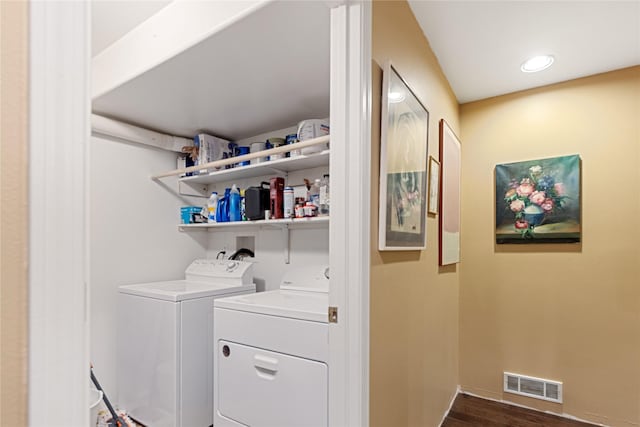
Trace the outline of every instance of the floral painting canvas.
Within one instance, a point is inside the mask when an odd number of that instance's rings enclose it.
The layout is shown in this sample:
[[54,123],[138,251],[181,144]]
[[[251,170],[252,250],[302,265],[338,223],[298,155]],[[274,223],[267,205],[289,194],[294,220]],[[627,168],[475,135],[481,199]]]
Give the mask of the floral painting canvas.
[[497,165],[495,170],[496,184],[496,243],[569,243],[580,242],[581,237],[580,210],[580,159],[578,155],[567,156]]

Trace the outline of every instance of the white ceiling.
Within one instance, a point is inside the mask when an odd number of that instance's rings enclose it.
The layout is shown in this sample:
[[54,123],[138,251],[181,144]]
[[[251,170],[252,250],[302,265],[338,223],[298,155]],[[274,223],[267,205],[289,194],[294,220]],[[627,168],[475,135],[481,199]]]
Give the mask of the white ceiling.
[[127,1],[117,0],[91,0],[92,24],[92,56],[95,56],[132,29],[157,12],[171,2],[170,0],[157,1],[153,0],[131,0]]
[[[463,103],[640,64],[640,0],[610,1],[442,1],[408,0],[441,65],[459,102]],[[143,21],[171,2],[169,1],[132,0],[126,1],[92,0],[93,46],[94,56]],[[554,54],[555,62],[552,67],[539,73],[521,73],[520,64],[530,56],[544,53]]]
[[[325,2],[280,1],[266,3],[196,43],[185,42],[189,47],[106,92],[98,94],[92,101],[92,110],[98,114],[171,135],[188,137],[202,132],[232,140],[245,139],[271,130],[289,128],[304,119],[329,116],[330,70],[330,10]],[[141,38],[123,39],[110,49],[124,48],[121,43],[147,47],[139,40],[147,40],[145,35]],[[173,16],[186,12],[175,3],[160,13]],[[94,57],[94,72],[105,66],[107,71],[113,67],[112,61],[97,63]],[[180,22],[194,22],[195,18],[180,16]],[[189,7],[188,12],[194,14],[200,9]],[[136,47],[130,55],[141,54]]]
[[[441,1],[409,0],[410,5],[428,40],[459,102],[463,103],[559,82],[640,64],[640,1]],[[537,73],[522,73],[519,66],[528,58],[540,54],[553,54],[556,62],[548,69]]]

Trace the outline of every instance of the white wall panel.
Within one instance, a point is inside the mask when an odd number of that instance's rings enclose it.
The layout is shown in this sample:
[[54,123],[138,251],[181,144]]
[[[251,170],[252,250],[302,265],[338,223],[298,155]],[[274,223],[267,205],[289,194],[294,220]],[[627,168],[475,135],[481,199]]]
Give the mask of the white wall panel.
[[209,240],[207,257],[214,259],[219,251],[225,250],[227,257],[237,250],[235,238],[243,236],[252,236],[255,240],[255,255],[254,278],[258,291],[278,289],[283,275],[288,270],[308,265],[329,263],[329,232],[328,227],[315,229],[294,229],[289,231],[290,255],[290,263],[286,264],[284,260],[284,253],[285,243],[282,230],[269,228],[261,229],[249,229],[245,232],[238,231],[208,232]]
[[176,154],[155,148],[92,136],[91,142],[90,187],[90,230],[91,356],[95,372],[112,401],[117,402],[116,389],[116,362],[117,286],[124,284],[182,278],[187,265],[194,259],[205,255],[206,233],[183,233],[178,231],[180,206],[193,203],[202,204],[205,199],[189,199],[177,195],[175,179],[167,179],[157,183],[149,178],[152,173],[175,168]]

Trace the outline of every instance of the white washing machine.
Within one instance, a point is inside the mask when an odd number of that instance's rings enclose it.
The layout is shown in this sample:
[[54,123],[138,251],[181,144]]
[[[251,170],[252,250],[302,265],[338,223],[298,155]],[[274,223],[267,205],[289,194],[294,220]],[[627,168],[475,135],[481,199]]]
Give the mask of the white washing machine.
[[251,262],[220,260],[200,259],[192,262],[186,270],[184,280],[158,282],[120,286],[118,298],[118,340],[117,351],[118,403],[136,421],[150,427],[210,427],[213,423],[213,311],[215,299],[225,296],[254,293],[253,268]]
[[286,273],[278,290],[220,299],[214,302],[214,341],[215,345],[214,364],[214,427],[240,426],[261,427],[328,427],[328,303],[329,269],[325,266],[314,266]]

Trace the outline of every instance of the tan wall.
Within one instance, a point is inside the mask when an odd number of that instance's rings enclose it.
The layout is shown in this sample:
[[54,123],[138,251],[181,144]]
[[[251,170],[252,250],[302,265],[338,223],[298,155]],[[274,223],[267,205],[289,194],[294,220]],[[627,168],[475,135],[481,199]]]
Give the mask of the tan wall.
[[14,2],[0,1],[0,208],[0,426],[27,426],[26,372],[27,366],[27,217],[28,186],[26,165],[28,138],[28,9],[27,2]]
[[427,249],[423,251],[399,252],[381,252],[377,251],[378,231],[378,196],[380,133],[380,113],[382,74],[381,67],[389,59],[430,112],[429,153],[438,159],[438,120],[443,117],[458,131],[458,105],[434,56],[406,1],[382,2],[376,1],[373,5],[373,87],[371,234],[371,324],[370,425],[375,427],[430,426],[438,425],[454,394],[458,383],[458,273],[455,266],[439,270],[437,247],[438,238],[437,217],[429,217],[427,221]]
[[[463,262],[460,269],[460,381],[463,389],[488,397],[508,400],[615,426],[640,425],[640,229],[636,222],[640,216],[640,66],[543,88],[500,97],[461,106],[463,152],[462,247]],[[578,153],[582,160],[582,244],[495,246],[494,241],[494,166],[499,163],[558,156]],[[502,371],[510,371],[564,382],[564,405],[553,404],[502,393]]]

